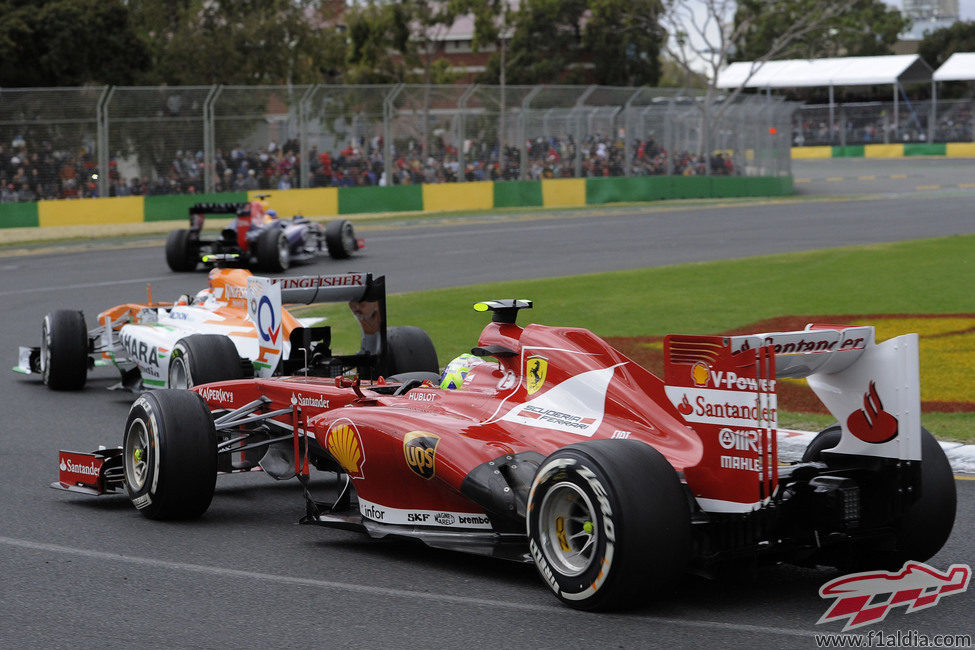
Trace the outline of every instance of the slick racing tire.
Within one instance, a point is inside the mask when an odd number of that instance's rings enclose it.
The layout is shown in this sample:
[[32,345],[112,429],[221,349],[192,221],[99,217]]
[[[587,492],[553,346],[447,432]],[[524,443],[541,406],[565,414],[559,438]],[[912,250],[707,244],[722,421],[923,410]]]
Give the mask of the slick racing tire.
[[644,443],[632,440],[595,440],[572,444],[553,453],[541,464],[534,478],[528,500],[527,532],[530,552],[540,576],[561,601],[572,607],[591,611],[630,608],[662,593],[676,580],[688,563],[691,533],[690,513],[686,495],[675,470],[660,452]]
[[179,340],[174,346],[170,358],[168,373],[168,387],[176,389],[188,389],[198,385],[219,381],[243,378],[243,367],[235,345],[229,337],[217,334],[194,334]]
[[331,257],[335,259],[345,259],[351,256],[357,249],[358,245],[353,226],[348,220],[341,219],[328,222],[325,231],[325,238],[326,246]]
[[217,470],[217,455],[215,427],[208,407],[199,395],[190,391],[162,390],[143,393],[132,405],[127,418],[123,440],[123,464],[126,494],[136,508],[147,518],[159,520],[193,519],[199,517],[207,510],[214,493]]
[[186,272],[195,270],[199,261],[199,251],[196,240],[192,231],[185,229],[170,231],[167,240],[165,250],[167,264],[172,271],[179,272]]
[[291,260],[290,245],[284,231],[279,228],[269,228],[259,235],[257,242],[257,255],[258,265],[261,270],[268,272],[281,272],[287,270],[290,266]]
[[[954,476],[947,457],[935,438],[922,426],[920,496],[896,523],[896,545],[894,549],[859,548],[855,560],[855,569],[886,568],[892,570],[901,568],[907,560],[925,561],[935,555],[944,545],[951,533],[956,513],[957,497]],[[823,459],[822,452],[836,446],[840,442],[841,430],[840,425],[834,425],[822,431],[811,441],[802,457],[803,462],[817,461],[829,463],[828,458]]]
[[88,352],[88,332],[82,312],[69,310],[57,310],[45,316],[42,323],[40,362],[43,382],[50,388],[56,390],[81,390],[86,382],[89,361]]
[[387,333],[386,369],[382,374],[387,377],[403,373],[422,372],[435,373],[439,376],[439,363],[435,347],[427,332],[421,328],[412,326],[398,326],[388,328]]

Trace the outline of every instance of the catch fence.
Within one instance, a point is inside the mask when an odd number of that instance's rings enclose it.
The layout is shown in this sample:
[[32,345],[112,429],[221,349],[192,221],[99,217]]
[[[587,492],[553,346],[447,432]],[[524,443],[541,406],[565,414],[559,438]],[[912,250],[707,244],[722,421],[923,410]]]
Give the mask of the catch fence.
[[774,97],[745,96],[727,107],[669,89],[579,86],[397,85],[213,86],[191,87],[96,87],[41,89],[0,89],[0,178],[4,201],[31,201],[40,199],[353,186],[611,176],[690,175],[788,176],[790,169],[791,126],[796,105]]

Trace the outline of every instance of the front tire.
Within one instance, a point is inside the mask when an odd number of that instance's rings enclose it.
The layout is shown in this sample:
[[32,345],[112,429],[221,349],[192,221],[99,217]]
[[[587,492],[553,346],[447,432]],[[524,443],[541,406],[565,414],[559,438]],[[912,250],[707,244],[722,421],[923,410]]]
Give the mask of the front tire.
[[[957,496],[953,472],[944,451],[930,432],[922,427],[920,496],[894,525],[896,530],[896,542],[893,549],[857,548],[856,569],[882,568],[899,569],[907,560],[925,561],[935,555],[944,545],[951,533],[956,514]],[[822,431],[811,441],[802,457],[803,462],[824,462],[822,452],[837,446],[841,437],[840,425],[834,425]]]
[[347,220],[341,219],[328,222],[325,231],[325,239],[327,248],[331,257],[335,259],[345,259],[351,256],[358,248],[358,242],[355,235],[353,225]]
[[165,250],[167,264],[172,271],[179,272],[194,271],[199,262],[199,249],[192,230],[180,229],[169,232],[167,239]]
[[188,389],[198,385],[219,381],[243,378],[242,364],[235,345],[227,336],[215,334],[195,334],[179,340],[174,346],[170,358],[168,373],[168,387],[176,389]]
[[670,587],[688,563],[691,530],[689,506],[677,473],[661,453],[642,442],[631,440],[597,440],[577,443],[554,452],[541,464],[532,485],[528,501],[527,531],[530,551],[541,577],[561,601],[574,608],[595,611],[634,606]]
[[285,272],[290,266],[291,260],[290,245],[284,232],[281,228],[271,227],[260,234],[257,243],[257,259],[259,268],[267,272]]
[[88,332],[82,312],[70,310],[57,310],[45,316],[42,322],[40,361],[43,382],[52,390],[81,390],[85,385],[88,369]]
[[164,520],[192,519],[201,516],[208,508],[214,493],[217,469],[216,435],[212,417],[206,404],[200,396],[190,391],[155,391],[145,393],[135,401],[129,411],[123,441],[123,463],[126,493],[136,508],[149,519]]

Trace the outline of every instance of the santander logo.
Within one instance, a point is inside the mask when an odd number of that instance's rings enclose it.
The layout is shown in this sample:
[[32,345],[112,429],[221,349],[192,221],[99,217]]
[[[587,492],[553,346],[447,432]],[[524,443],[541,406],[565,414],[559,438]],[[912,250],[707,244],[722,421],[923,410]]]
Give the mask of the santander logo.
[[898,436],[898,421],[894,416],[885,411],[875,383],[871,381],[863,399],[863,409],[852,412],[847,419],[847,427],[854,436],[867,443],[878,444],[887,442]]
[[299,405],[305,407],[313,407],[325,409],[329,409],[329,400],[321,397],[307,397],[300,393],[293,393],[290,401],[292,406]]
[[92,476],[97,476],[99,473],[100,466],[93,460],[90,465],[85,465],[73,463],[70,459],[62,459],[59,466],[60,472],[68,472]]

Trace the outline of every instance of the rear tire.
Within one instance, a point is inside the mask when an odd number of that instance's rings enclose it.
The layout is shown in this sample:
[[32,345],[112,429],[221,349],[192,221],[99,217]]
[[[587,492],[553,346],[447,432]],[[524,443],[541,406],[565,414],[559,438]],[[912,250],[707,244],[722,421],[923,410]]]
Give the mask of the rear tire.
[[85,385],[88,369],[88,332],[82,312],[70,310],[57,310],[45,316],[42,323],[40,362],[43,382],[52,390],[81,390]]
[[435,373],[439,376],[439,363],[434,344],[426,331],[421,328],[412,326],[388,327],[387,334],[386,367],[383,375],[387,377],[393,375],[404,373],[421,372]]
[[688,563],[691,534],[690,513],[686,495],[675,470],[659,451],[636,440],[593,440],[574,444],[554,452],[542,463],[534,479],[528,499],[527,532],[531,554],[542,579],[564,603],[574,608],[593,611],[635,606],[651,597],[658,597],[676,581]]
[[291,257],[289,243],[283,230],[279,228],[269,228],[259,235],[257,243],[257,255],[258,265],[261,270],[268,272],[282,272],[290,268]]
[[[857,549],[856,569],[878,568],[899,569],[907,560],[925,561],[935,555],[944,545],[951,533],[956,513],[957,495],[953,472],[944,451],[933,436],[922,427],[920,496],[896,523],[896,543],[894,549]],[[820,432],[810,443],[802,457],[803,462],[824,462],[822,452],[837,446],[841,436],[840,425],[835,425]]]
[[341,219],[328,222],[325,231],[325,239],[327,248],[331,257],[335,259],[345,259],[351,256],[358,248],[358,243],[355,235],[353,225],[347,220]]
[[188,389],[198,385],[219,381],[243,378],[242,364],[235,345],[227,336],[215,334],[195,334],[179,340],[174,346],[170,358],[168,373],[168,387],[176,389]]
[[201,516],[208,508],[214,493],[217,469],[216,433],[211,414],[204,400],[194,392],[165,390],[144,393],[133,404],[128,414],[123,441],[123,463],[126,493],[136,508],[149,519],[164,520],[192,519]]
[[199,250],[193,231],[185,229],[170,231],[167,240],[165,250],[167,264],[172,271],[179,272],[186,272],[195,270],[199,262]]

